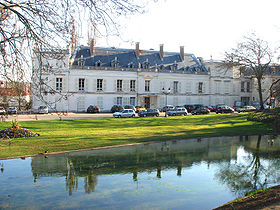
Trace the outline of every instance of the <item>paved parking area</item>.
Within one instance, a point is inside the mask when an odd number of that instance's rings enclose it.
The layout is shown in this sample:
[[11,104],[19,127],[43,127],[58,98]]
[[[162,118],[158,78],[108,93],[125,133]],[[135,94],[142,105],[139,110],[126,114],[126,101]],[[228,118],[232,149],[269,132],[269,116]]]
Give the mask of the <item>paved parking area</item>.
[[[96,119],[107,118],[112,118],[114,114],[110,113],[97,113],[93,114],[89,113],[75,113],[69,112],[71,113],[59,114],[55,113],[43,114],[28,114],[8,115],[2,115],[1,114],[0,121],[10,121],[14,120],[21,121],[27,121],[46,120],[60,120],[60,118],[63,120],[82,119],[91,119],[98,118]],[[160,113],[160,116],[164,116],[165,113]]]

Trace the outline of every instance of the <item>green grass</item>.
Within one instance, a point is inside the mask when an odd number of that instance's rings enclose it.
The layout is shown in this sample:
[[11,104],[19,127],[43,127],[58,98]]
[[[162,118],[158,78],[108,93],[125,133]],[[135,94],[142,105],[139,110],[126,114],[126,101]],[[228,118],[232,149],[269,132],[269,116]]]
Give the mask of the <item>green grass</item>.
[[[224,115],[213,115],[195,116],[159,118],[154,117],[148,118],[118,119],[111,118],[101,119],[79,120],[51,121],[32,121],[18,122],[21,126],[41,135],[38,137],[15,139],[8,140],[6,139],[0,139],[0,158],[14,157],[26,155],[32,155],[44,152],[46,149],[50,152],[57,152],[106,146],[127,144],[144,142],[157,141],[176,139],[183,139],[199,137],[203,137],[222,136],[246,134],[248,135],[269,133],[273,132],[271,125],[258,122],[246,121],[247,114],[237,115],[239,114],[228,115]],[[11,126],[11,122],[0,122],[0,130]]]

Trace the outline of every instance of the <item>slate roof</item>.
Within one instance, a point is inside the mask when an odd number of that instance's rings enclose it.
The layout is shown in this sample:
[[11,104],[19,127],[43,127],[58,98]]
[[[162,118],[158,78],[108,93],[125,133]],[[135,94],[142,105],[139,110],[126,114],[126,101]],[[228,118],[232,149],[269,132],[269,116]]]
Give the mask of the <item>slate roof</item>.
[[94,55],[91,55],[89,46],[79,46],[72,56],[73,61],[72,66],[78,65],[78,62],[82,61],[84,63],[83,66],[107,67],[132,68],[137,68],[139,67],[149,69],[153,69],[157,68],[163,70],[174,70],[174,66],[176,66],[176,70],[188,71],[193,72],[208,72],[204,65],[192,54],[185,54],[184,60],[181,58],[180,53],[169,52],[165,52],[162,60],[159,51],[147,50],[140,50],[140,55],[138,58],[136,55],[136,51],[132,49],[101,48],[95,48],[95,52]]

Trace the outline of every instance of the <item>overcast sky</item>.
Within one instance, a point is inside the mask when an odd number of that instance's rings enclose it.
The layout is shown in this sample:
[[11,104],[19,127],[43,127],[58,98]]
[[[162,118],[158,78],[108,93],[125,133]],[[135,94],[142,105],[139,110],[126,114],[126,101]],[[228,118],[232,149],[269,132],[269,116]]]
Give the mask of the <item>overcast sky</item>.
[[182,0],[159,0],[157,3],[149,2],[146,13],[132,16],[128,19],[121,18],[120,22],[121,26],[120,31],[123,39],[111,38],[107,40],[99,38],[97,41],[97,46],[108,47],[134,48],[136,42],[140,42],[140,49],[151,49],[159,50],[159,45],[164,44],[164,51],[179,52],[179,47],[184,45],[186,53],[193,53],[197,56],[208,60],[212,54],[213,59],[222,59],[225,51],[236,46],[237,42],[242,40],[243,36],[253,32],[259,37],[269,42],[273,50],[280,45],[280,11],[280,0]]

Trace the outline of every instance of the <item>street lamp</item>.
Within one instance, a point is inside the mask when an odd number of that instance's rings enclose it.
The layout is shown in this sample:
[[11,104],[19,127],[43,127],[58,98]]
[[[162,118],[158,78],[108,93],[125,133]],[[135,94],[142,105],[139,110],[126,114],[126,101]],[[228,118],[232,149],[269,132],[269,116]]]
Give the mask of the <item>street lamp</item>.
[[166,101],[165,99],[166,103],[166,106],[165,117],[167,117],[167,95],[170,94],[171,90],[169,87],[168,90],[165,90],[164,86],[162,89],[162,93],[166,96]]

